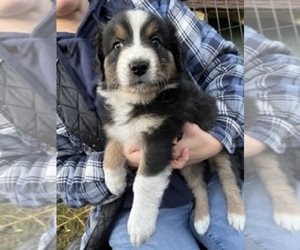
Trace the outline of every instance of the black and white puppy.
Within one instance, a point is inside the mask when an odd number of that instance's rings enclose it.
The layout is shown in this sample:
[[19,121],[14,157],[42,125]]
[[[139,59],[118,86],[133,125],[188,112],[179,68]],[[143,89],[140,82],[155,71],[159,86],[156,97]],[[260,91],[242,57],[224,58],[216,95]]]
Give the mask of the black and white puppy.
[[[124,166],[125,160],[122,148],[124,144],[135,146],[139,145],[141,149],[141,160],[133,186],[134,199],[128,223],[128,231],[132,245],[139,245],[149,238],[154,231],[160,204],[163,194],[168,185],[171,167],[173,140],[180,135],[183,124],[188,121],[196,124],[206,131],[212,127],[217,115],[216,100],[204,93],[192,82],[188,80],[183,72],[180,56],[180,48],[175,27],[168,21],[163,20],[155,15],[139,10],[129,10],[119,14],[101,28],[95,38],[98,45],[98,60],[104,75],[104,80],[99,87],[98,92],[102,98],[106,110],[104,128],[107,138],[104,159],[105,182],[111,193],[119,195],[124,191],[126,184],[126,172]],[[235,229],[242,229],[245,223],[243,202],[240,195],[240,191],[227,153],[222,152],[213,159],[218,173],[222,182],[228,205],[228,221]],[[181,172],[195,195],[195,226],[198,233],[203,234],[207,231],[210,221],[206,186],[202,176],[202,167],[197,164],[183,168]]]

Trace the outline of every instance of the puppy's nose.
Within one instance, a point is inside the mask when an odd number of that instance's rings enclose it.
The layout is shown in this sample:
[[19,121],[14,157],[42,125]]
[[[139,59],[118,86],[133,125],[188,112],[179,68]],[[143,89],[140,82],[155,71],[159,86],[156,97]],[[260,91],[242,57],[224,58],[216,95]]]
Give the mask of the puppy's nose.
[[138,76],[141,76],[145,74],[149,66],[149,61],[135,61],[130,64],[130,68],[133,73],[134,74]]

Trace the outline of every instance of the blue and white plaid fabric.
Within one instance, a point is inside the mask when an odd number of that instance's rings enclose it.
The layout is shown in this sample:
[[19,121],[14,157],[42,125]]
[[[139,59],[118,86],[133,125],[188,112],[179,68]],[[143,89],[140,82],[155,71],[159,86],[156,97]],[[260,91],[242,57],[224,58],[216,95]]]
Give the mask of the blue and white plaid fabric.
[[[59,118],[57,118],[58,122],[57,131],[57,145],[58,149],[57,162],[58,173],[57,174],[57,189],[58,199],[72,207],[81,207],[88,204],[96,205],[108,203],[117,198],[109,192],[109,191],[106,187],[104,180],[104,174],[102,166],[103,156],[103,152],[93,152],[88,146],[66,130],[63,124]],[[128,169],[128,177],[130,172]]]
[[55,186],[56,178],[56,155],[54,150],[50,148],[45,144],[41,143],[34,139],[27,136],[15,129],[15,128],[5,117],[0,114],[0,203],[11,202],[19,206],[33,208],[47,205],[55,203],[56,197],[56,190]]
[[253,98],[256,102],[258,110],[258,116],[256,120],[247,131],[247,134],[263,142],[278,153],[284,153],[287,147],[300,147],[300,61],[299,57],[295,56],[289,48],[284,44],[278,41],[272,41],[264,37],[251,28],[246,26],[245,31],[244,56],[245,56],[245,94]]

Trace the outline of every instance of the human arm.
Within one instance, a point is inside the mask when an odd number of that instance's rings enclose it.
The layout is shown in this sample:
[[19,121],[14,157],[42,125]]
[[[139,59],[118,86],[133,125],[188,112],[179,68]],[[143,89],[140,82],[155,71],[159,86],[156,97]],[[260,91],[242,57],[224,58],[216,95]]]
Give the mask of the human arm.
[[[244,102],[243,93],[244,89],[243,82],[243,60],[237,53],[235,46],[230,42],[226,41],[219,36],[216,32],[206,25],[202,23],[198,22],[199,30],[201,30],[200,36],[203,40],[199,51],[203,51],[203,53],[200,57],[199,63],[192,67],[190,66],[188,73],[203,91],[215,98],[218,109],[217,118],[212,128],[207,133],[220,142],[225,149],[230,153],[234,153],[237,147],[243,147]],[[200,74],[200,65],[203,64],[203,70]],[[201,147],[205,148],[206,144],[202,144]],[[197,54],[193,54],[193,58],[197,57]],[[211,47],[206,50],[202,47]],[[214,50],[214,54],[210,52]]]
[[[89,204],[96,205],[108,203],[118,198],[118,197],[111,194],[105,184],[103,168],[103,152],[91,151],[88,146],[81,141],[72,134],[68,132],[62,122],[58,118],[57,135],[57,192],[59,201],[62,201],[66,204],[72,207],[80,207]],[[131,176],[127,167],[128,176]]]
[[246,158],[254,156],[264,151],[267,147],[264,143],[246,134],[245,133],[244,140],[244,157]]
[[[290,50],[283,43],[276,41],[272,41],[262,36],[252,29],[246,26],[245,29],[245,94],[250,97],[253,102],[245,105],[256,105],[255,118],[253,122],[247,127],[246,134],[263,143],[277,153],[284,153],[288,147],[299,147],[300,139],[300,123],[299,125],[300,113],[299,99],[300,93],[300,62],[299,58],[292,54]],[[245,124],[249,123],[246,117]]]
[[12,203],[24,207],[38,207],[56,203],[56,179],[55,166],[56,158],[55,151],[44,144],[32,138],[26,136],[16,129],[5,117],[0,114],[0,199],[0,203]]

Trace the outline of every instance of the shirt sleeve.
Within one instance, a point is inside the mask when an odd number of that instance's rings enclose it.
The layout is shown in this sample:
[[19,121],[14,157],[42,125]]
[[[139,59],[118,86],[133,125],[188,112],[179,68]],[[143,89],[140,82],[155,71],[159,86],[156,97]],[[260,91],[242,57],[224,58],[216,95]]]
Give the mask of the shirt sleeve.
[[[75,136],[67,131],[60,119],[58,117],[57,134],[57,149],[58,153],[57,158],[57,187],[58,201],[62,201],[69,206],[74,207],[81,207],[87,204],[97,205],[101,204],[108,203],[118,198],[117,196],[111,194],[105,184],[103,166],[103,152],[99,152],[93,151]],[[125,166],[128,173],[128,184],[129,182],[130,170]]]
[[56,157],[55,150],[47,145],[27,136],[16,130],[14,126],[5,118],[0,113],[0,203],[12,203],[22,207],[31,207],[33,208],[56,203],[56,174],[55,169]]
[[300,59],[294,55],[287,46],[280,42],[276,41],[272,41],[262,36],[249,27],[245,27],[245,94],[255,100],[257,111],[256,119],[247,130],[247,134],[266,144],[277,153],[284,153],[288,147],[300,147],[300,141]]
[[218,35],[217,31],[204,22],[198,19],[196,15],[183,3],[175,0],[163,1],[137,1],[133,0],[135,7],[146,9],[171,20],[176,27],[180,44],[181,44],[182,56],[185,70],[190,79],[202,89],[216,99],[218,108],[218,115],[216,123],[209,133],[219,140],[230,153],[234,152],[236,147],[243,147],[244,104],[244,100],[243,96],[244,90],[244,85],[243,76],[244,70],[243,65],[244,63],[242,57],[238,55],[238,51],[236,47],[232,42],[224,40],[221,36]]
[[[202,40],[192,57],[198,57],[199,58],[198,62],[189,67],[190,74],[194,76],[194,79],[201,88],[216,99],[218,110],[218,116],[213,128],[209,132],[224,145],[228,152],[233,153],[236,147],[243,147],[244,105],[244,81],[243,75],[244,73],[243,60],[238,54],[236,47],[230,42],[223,39],[217,34],[215,30],[202,22],[198,21],[197,26]],[[201,69],[201,74],[198,73]]]
[[243,147],[244,104],[243,91],[244,93],[244,85],[243,76],[244,70],[243,66],[244,62],[241,56],[239,56],[237,48],[232,42],[224,40],[213,28],[206,23],[198,19],[188,7],[179,2],[171,0],[168,13],[168,17],[174,22],[177,28],[182,48],[182,54],[186,71],[189,76],[201,89],[215,98],[217,102],[218,110],[217,120],[213,128],[208,132],[219,140],[230,153],[234,152],[236,147]]

